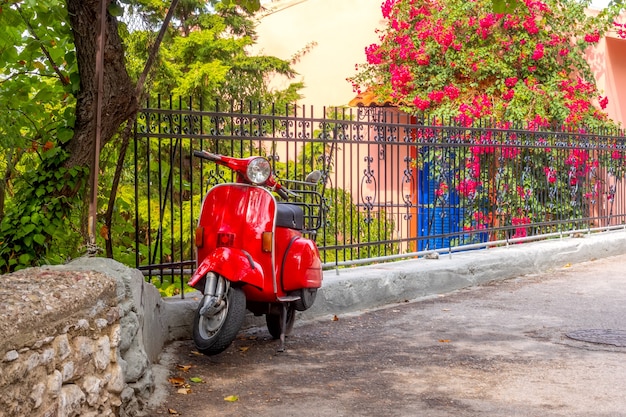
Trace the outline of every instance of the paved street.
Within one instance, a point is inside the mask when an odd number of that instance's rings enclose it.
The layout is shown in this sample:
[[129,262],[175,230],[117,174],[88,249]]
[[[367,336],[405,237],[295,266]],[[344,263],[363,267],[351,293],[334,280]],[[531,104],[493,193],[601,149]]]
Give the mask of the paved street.
[[603,417],[626,416],[626,254],[573,265],[565,264],[549,273],[515,278],[357,314],[332,315],[298,325],[287,343],[287,351],[279,354],[265,329],[248,330],[223,354],[211,358],[196,354],[190,341],[177,342],[170,346],[166,355],[173,376],[185,382],[188,394],[178,393],[181,388],[161,380],[169,393],[164,404],[153,413],[199,417],[230,416],[314,417],[319,416],[430,416],[434,417],[505,416],[558,416]]

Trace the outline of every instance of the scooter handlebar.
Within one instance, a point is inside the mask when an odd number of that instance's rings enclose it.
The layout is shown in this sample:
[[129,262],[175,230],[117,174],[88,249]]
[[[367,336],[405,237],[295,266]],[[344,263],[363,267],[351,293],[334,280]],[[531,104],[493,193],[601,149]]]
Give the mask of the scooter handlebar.
[[221,155],[216,154],[212,153],[202,150],[194,150],[193,152],[194,156],[204,159],[210,160],[213,161],[217,161],[221,160]]
[[282,199],[287,200],[291,197],[296,197],[296,198],[300,197],[298,194],[288,189],[283,187],[278,184],[277,183],[274,189],[275,191]]
[[289,195],[285,189],[277,187],[275,191],[282,199],[287,200],[289,199]]

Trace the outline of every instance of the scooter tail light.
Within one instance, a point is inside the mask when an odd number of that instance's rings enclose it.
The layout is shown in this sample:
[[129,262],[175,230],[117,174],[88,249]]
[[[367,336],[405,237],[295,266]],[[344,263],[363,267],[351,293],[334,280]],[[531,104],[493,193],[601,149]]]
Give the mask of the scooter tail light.
[[224,233],[222,232],[217,234],[217,247],[233,247],[235,235],[232,233]]
[[272,250],[273,233],[271,232],[263,232],[262,235],[262,251],[265,252],[271,252]]
[[200,248],[204,246],[204,228],[202,227],[197,227],[195,230],[195,243],[196,247]]

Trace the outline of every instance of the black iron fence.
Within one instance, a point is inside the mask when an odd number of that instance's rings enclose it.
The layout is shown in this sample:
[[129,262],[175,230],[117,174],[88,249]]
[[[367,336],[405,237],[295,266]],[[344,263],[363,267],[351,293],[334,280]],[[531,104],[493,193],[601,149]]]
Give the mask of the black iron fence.
[[204,192],[212,185],[229,180],[229,174],[191,156],[196,148],[236,156],[259,154],[269,158],[279,179],[301,180],[313,169],[323,172],[325,221],[316,238],[325,268],[418,256],[430,251],[456,251],[622,227],[626,224],[626,148],[624,132],[569,132],[563,130],[444,125],[405,114],[393,108],[323,108],[316,114],[313,108],[293,106],[281,109],[239,104],[223,108],[218,104],[169,99],[149,102],[141,112],[135,132],[135,261],[146,275],[171,278],[188,275],[195,266],[194,233]]

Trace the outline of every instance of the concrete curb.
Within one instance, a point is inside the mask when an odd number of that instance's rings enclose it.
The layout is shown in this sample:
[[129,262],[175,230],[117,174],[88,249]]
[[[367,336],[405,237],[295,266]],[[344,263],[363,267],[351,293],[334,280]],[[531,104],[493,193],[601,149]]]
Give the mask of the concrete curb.
[[[542,241],[440,255],[439,259],[427,259],[423,258],[329,271],[325,272],[323,285],[312,308],[299,314],[299,320],[311,320],[330,315],[339,315],[449,292],[487,282],[543,272],[573,264],[626,253],[626,230],[615,231]],[[191,338],[191,327],[193,320],[193,313],[200,299],[200,293],[187,294],[184,300],[171,298],[166,300],[164,312],[169,330],[169,340],[186,339]],[[249,327],[264,325],[264,321],[250,315],[244,326]]]

